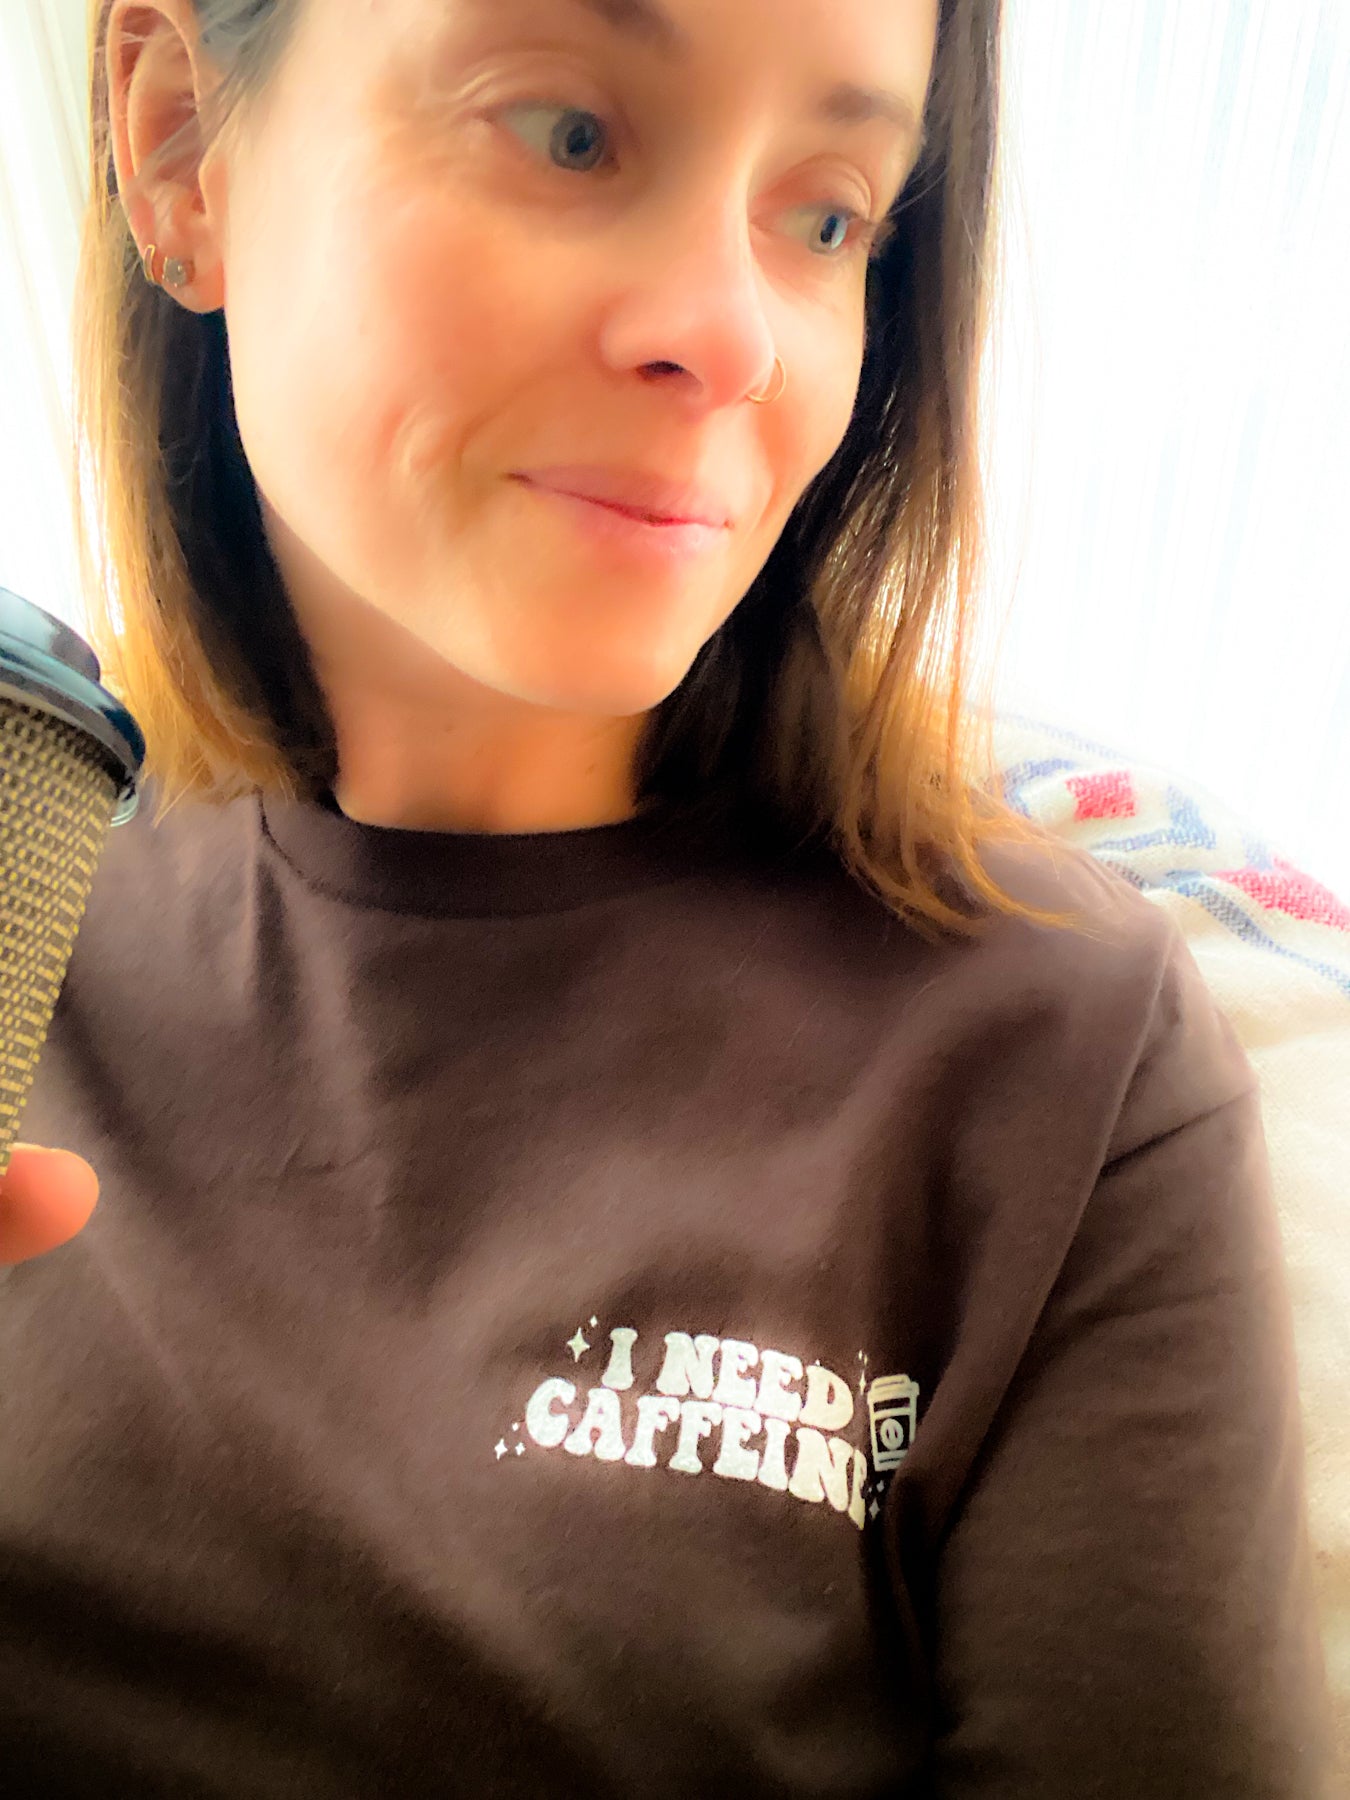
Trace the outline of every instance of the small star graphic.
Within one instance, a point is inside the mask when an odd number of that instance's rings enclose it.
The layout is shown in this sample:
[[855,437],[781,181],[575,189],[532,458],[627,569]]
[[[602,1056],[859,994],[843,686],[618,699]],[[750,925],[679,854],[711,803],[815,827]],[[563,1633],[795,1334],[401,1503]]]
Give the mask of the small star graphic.
[[498,1461],[503,1456],[507,1454],[507,1445],[500,1439],[495,1447],[495,1455]]
[[594,1328],[598,1325],[598,1320],[596,1316],[592,1316],[589,1321],[590,1327]]
[[511,1428],[514,1431],[519,1431],[520,1427],[518,1422],[513,1422]]
[[879,1516],[880,1509],[874,1497],[869,1507],[869,1511],[873,1519]]
[[579,1327],[574,1337],[565,1346],[572,1350],[574,1357],[574,1361],[579,1361],[582,1354],[590,1348]]
[[524,1448],[523,1444],[517,1443],[515,1447],[515,1454],[518,1456],[524,1454]]

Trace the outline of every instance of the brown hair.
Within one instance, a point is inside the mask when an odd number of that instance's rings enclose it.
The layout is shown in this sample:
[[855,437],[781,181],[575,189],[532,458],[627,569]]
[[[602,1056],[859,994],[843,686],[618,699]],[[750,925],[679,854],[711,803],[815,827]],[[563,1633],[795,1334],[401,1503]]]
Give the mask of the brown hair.
[[[981,936],[998,913],[1061,929],[1085,924],[1073,914],[1041,911],[1003,891],[981,865],[980,850],[997,840],[1056,849],[1055,838],[996,793],[990,666],[976,695],[971,655],[984,573],[984,499],[979,458],[980,363],[1000,271],[998,141],[1001,0],[942,0],[923,152],[893,214],[894,233],[869,272],[866,348],[854,418],[837,454],[806,491],[754,585],[647,724],[638,762],[638,803],[659,799],[690,812],[748,803],[799,841],[826,842],[853,876],[925,938]],[[90,634],[107,683],[142,725],[163,814],[182,796],[223,803],[255,790],[313,799],[337,778],[336,744],[325,700],[269,548],[233,408],[223,314],[195,314],[146,281],[116,186],[106,56],[109,0],[88,0],[92,183],[81,235],[74,317],[76,522]],[[222,73],[199,149],[236,130],[282,60],[305,0],[192,0],[203,44]]]

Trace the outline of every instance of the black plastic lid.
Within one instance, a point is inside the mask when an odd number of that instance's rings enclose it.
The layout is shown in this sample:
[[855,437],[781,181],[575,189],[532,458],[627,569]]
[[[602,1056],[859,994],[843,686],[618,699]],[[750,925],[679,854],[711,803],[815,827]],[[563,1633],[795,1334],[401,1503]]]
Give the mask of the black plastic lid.
[[0,696],[46,710],[87,733],[106,751],[109,770],[119,784],[119,796],[111,823],[116,827],[134,818],[139,802],[139,779],[146,751],[144,736],[130,713],[100,684],[101,668],[94,650],[62,621],[0,586]]

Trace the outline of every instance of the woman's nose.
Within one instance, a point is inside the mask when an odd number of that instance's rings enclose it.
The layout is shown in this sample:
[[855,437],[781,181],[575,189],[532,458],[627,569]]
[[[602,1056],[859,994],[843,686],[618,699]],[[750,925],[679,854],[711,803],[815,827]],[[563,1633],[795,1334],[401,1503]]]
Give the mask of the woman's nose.
[[648,255],[635,265],[629,287],[630,328],[638,333],[633,363],[677,363],[699,383],[705,403],[732,404],[748,393],[762,391],[772,372],[776,343],[766,307],[763,272],[759,269],[743,201],[688,206],[659,225]]

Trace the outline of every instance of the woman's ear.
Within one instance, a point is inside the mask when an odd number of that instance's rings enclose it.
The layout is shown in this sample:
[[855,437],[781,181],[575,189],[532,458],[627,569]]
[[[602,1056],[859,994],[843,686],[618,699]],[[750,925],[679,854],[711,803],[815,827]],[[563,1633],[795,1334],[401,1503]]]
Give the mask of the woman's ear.
[[198,29],[190,0],[115,0],[108,19],[106,46],[109,120],[118,193],[131,231],[141,251],[155,244],[157,270],[166,256],[192,262],[192,281],[172,290],[175,299],[194,311],[211,312],[224,305],[222,184],[207,182],[209,158],[205,158],[202,107],[219,84],[219,71],[200,47]]

